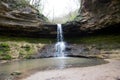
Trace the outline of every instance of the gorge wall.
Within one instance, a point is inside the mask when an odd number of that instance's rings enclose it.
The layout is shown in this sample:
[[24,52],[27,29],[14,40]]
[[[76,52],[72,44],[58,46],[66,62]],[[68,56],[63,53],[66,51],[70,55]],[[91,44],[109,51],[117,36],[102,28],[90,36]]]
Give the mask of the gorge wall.
[[82,5],[80,11],[79,9],[79,14],[75,19],[74,21],[69,22],[63,25],[65,26],[69,26],[70,27],[65,27],[66,31],[66,35],[67,33],[71,34],[69,33],[78,34],[83,34],[96,33],[100,34],[105,33],[110,34],[114,32],[115,33],[119,33],[120,19],[120,0],[82,0]]
[[46,16],[45,18],[44,15],[40,14],[39,11],[32,6],[28,4],[28,3],[23,0],[17,1],[19,0],[0,0],[0,34],[3,35],[18,36],[22,36],[37,37],[41,35],[41,33],[44,37],[44,34],[49,34],[51,30],[51,29],[46,28],[48,27],[43,26],[43,24],[48,23],[47,20]]
[[[45,20],[48,20],[33,7],[26,3],[22,4],[19,1],[15,0],[1,0],[0,3],[0,34],[3,35],[21,36],[38,37],[46,37],[44,36],[50,37],[56,34],[56,25],[50,23]],[[120,0],[82,0],[82,6],[80,10],[79,9],[79,14],[73,21],[63,24],[64,30],[64,34],[69,36],[70,35],[81,35],[93,33],[98,33],[100,34],[105,32],[106,33],[119,33],[120,17]]]

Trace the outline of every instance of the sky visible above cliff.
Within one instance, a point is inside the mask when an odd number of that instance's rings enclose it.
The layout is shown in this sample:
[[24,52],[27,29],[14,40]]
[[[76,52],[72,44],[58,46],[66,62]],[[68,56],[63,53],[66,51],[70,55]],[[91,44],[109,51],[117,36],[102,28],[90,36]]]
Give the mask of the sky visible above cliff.
[[79,9],[80,5],[79,0],[41,0],[41,5],[42,13],[47,17],[50,19],[56,18],[57,17],[61,17],[68,14],[69,13],[74,11],[78,9]]

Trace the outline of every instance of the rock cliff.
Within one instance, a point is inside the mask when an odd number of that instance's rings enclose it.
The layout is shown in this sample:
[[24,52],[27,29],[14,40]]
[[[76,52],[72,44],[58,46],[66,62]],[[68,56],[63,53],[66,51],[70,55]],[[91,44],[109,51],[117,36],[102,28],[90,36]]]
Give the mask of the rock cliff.
[[[89,34],[93,33],[98,34],[108,33],[106,34],[120,33],[119,31],[120,21],[120,0],[82,0],[82,5],[79,11],[79,14],[73,21],[63,24],[64,28],[64,34],[69,36],[70,35],[76,36]],[[56,34],[56,25],[51,25],[50,23],[46,22],[46,17],[38,12],[35,8],[31,6],[27,3],[16,0],[1,0],[0,3],[0,34],[5,35],[20,36],[39,37],[50,37],[54,35],[55,36],[54,34]]]
[[82,0],[82,5],[79,11],[79,15],[76,17],[74,21],[69,22],[65,24],[64,24],[66,32],[66,34],[69,33],[70,35],[71,31],[74,35],[75,33],[78,34],[85,34],[92,33],[96,32],[101,34],[104,33],[109,33],[107,34],[114,32],[116,33],[119,32],[120,18],[120,0]]
[[31,36],[29,37],[33,36],[31,37],[35,36],[38,37],[36,36],[40,36],[40,34],[49,34],[49,32],[50,28],[48,31],[48,28],[44,27],[43,28],[43,24],[47,23],[47,18],[43,16],[45,15],[40,14],[38,10],[37,10],[33,7],[28,4],[28,3],[23,0],[17,1],[19,0],[0,0],[0,34],[5,35],[20,36]]

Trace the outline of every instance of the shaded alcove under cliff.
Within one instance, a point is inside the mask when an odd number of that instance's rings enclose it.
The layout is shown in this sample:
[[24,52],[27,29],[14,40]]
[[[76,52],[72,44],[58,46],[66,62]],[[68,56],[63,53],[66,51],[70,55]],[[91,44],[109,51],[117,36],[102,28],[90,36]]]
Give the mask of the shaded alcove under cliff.
[[120,24],[112,24],[114,25],[107,26],[101,29],[93,30],[94,31],[88,30],[84,31],[80,31],[78,26],[73,25],[73,27],[76,27],[76,29],[71,29],[70,31],[66,32],[68,29],[67,28],[63,29],[66,30],[64,32],[64,36],[69,38],[74,37],[84,37],[91,36],[104,35],[120,35],[120,30],[119,32],[120,28],[120,26],[119,28]]

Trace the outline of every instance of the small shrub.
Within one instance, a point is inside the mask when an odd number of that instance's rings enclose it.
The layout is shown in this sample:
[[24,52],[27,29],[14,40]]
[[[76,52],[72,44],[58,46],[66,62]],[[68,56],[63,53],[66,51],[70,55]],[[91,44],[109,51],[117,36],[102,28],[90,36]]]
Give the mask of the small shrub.
[[5,54],[9,51],[10,51],[10,46],[6,43],[1,43],[0,46],[0,55]]
[[24,0],[11,0],[10,4],[11,3],[16,3],[14,4],[9,5],[13,8],[18,9],[23,8],[29,5],[28,1]]
[[0,47],[9,48],[10,48],[8,44],[6,43],[2,43],[1,42]]
[[29,55],[28,53],[25,57],[25,59],[30,59],[31,57],[30,53]]
[[3,56],[2,57],[3,60],[9,60],[13,58],[9,55],[7,54]]
[[25,51],[24,50],[20,50],[19,53],[19,58],[23,58],[25,54]]
[[30,51],[31,48],[30,45],[26,45],[25,47],[25,51]]
[[0,48],[0,55],[4,54],[3,53],[3,52]]
[[20,47],[25,49],[25,51],[30,51],[31,47],[30,45],[27,45]]

